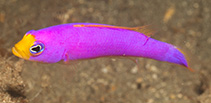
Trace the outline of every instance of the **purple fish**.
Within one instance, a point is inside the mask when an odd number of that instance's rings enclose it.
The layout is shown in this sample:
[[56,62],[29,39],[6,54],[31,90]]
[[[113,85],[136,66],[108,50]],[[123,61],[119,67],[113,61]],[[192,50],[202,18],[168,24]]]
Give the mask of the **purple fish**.
[[27,60],[43,62],[48,63],[54,63],[58,62],[62,60],[66,62],[72,60],[76,60],[96,58],[100,57],[113,56],[128,56],[149,58],[161,61],[164,61],[181,65],[186,67],[190,70],[193,71],[189,66],[185,57],[181,50],[174,46],[170,44],[153,39],[146,35],[150,33],[146,26],[140,27],[124,27],[93,23],[71,23],[69,24],[65,24],[53,26],[38,30],[32,30],[26,33],[21,41],[18,42],[12,49],[13,54],[19,57]]

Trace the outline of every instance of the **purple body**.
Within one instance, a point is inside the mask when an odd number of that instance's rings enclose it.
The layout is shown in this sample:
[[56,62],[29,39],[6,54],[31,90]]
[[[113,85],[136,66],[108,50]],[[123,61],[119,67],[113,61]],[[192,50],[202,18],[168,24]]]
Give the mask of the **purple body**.
[[153,39],[141,33],[134,31],[125,29],[117,28],[95,27],[75,27],[72,25],[103,25],[105,24],[82,23],[73,23],[69,24],[64,24],[50,27],[34,31],[27,32],[35,36],[35,39],[42,42],[45,46],[45,49],[41,55],[34,57],[30,57],[31,60],[41,61],[43,62],[52,63],[57,62],[61,60],[67,61],[68,60],[72,60],[87,59],[100,57],[111,56],[127,56],[144,57],[153,59],[161,61],[165,61],[182,65],[188,67],[187,62],[183,54],[174,46],[170,44]]

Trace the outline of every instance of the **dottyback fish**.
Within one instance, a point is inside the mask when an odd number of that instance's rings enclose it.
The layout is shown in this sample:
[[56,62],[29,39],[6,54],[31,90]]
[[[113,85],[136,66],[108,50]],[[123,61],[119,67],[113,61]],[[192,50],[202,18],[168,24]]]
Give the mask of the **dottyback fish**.
[[42,62],[49,63],[54,63],[58,62],[62,60],[66,62],[73,60],[89,59],[94,58],[112,56],[122,56],[127,57],[125,56],[140,57],[149,58],[161,61],[164,61],[181,65],[187,68],[192,71],[192,70],[189,66],[185,56],[183,52],[177,47],[173,45],[160,41],[150,38],[149,34],[153,32],[147,29],[147,26],[137,27],[125,27],[93,23],[72,23],[68,24],[63,24],[49,27],[38,30],[33,30],[29,31],[24,35],[23,39],[16,44],[12,49],[13,54],[17,56],[26,60]]

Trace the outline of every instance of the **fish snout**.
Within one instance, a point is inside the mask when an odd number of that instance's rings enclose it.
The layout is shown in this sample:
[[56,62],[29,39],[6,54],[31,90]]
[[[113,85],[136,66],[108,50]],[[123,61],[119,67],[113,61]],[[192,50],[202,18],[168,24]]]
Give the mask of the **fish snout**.
[[24,51],[20,49],[15,46],[12,48],[12,52],[15,56],[28,60],[30,56],[25,53]]

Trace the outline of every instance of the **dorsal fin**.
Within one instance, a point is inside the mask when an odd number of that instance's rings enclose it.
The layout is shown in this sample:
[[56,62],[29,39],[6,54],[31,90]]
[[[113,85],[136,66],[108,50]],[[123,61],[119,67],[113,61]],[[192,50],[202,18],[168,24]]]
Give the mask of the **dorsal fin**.
[[150,37],[151,36],[156,32],[150,28],[150,25],[141,26],[137,27],[125,27],[117,26],[103,25],[96,25],[98,24],[94,25],[88,25],[78,24],[76,25],[72,25],[75,27],[92,27],[107,28],[120,29],[124,29],[129,30],[136,31],[140,33],[144,33],[143,34]]

